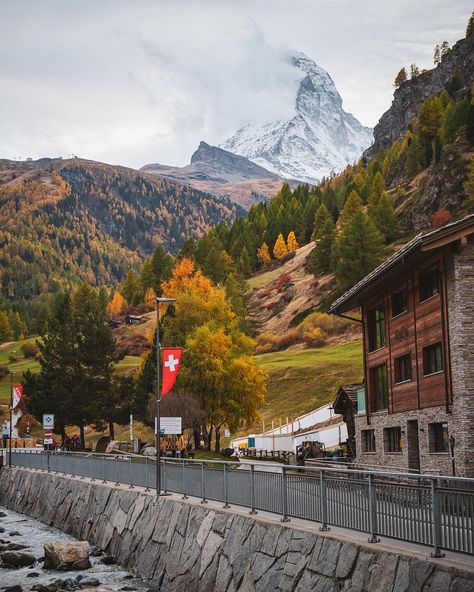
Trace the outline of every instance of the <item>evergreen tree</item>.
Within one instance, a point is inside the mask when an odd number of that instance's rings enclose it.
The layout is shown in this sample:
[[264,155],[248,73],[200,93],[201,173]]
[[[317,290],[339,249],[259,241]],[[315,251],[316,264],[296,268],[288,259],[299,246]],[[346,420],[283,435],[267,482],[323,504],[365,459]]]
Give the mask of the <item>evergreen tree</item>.
[[246,247],[243,247],[239,258],[237,262],[237,269],[239,273],[245,276],[251,273],[252,269],[251,261]]
[[355,214],[362,211],[363,207],[362,202],[358,194],[353,190],[349,195],[342,211],[339,221],[340,227],[341,229],[350,222],[350,221]]
[[447,41],[443,41],[443,42],[441,45],[440,51],[441,55],[441,59],[443,59],[451,50]]
[[424,166],[428,166],[431,162],[433,154],[433,141],[440,129],[443,112],[443,107],[439,97],[429,97],[423,104],[421,108],[418,120],[418,133],[424,158]]
[[412,79],[415,78],[420,75],[420,71],[417,65],[415,64],[411,64],[410,71],[410,75]]
[[[162,282],[168,280],[171,276],[171,272],[173,264],[173,259],[171,255],[165,251],[162,245],[158,245],[153,253],[151,261],[153,284],[148,287],[152,287],[158,296],[162,296],[162,290],[161,286]],[[191,245],[189,243],[187,247],[188,249]]]
[[0,343],[9,342],[13,337],[13,333],[8,314],[4,312],[0,312]]
[[313,239],[316,244],[308,259],[308,270],[315,275],[332,271],[332,267],[331,256],[334,238],[334,222],[329,212],[323,203],[316,213],[314,226]]
[[433,59],[434,65],[438,65],[441,61],[441,52],[439,44],[437,44],[434,51],[434,55]]
[[258,250],[257,253],[257,257],[261,262],[263,266],[267,266],[270,262],[271,258],[267,244],[264,242]]
[[394,81],[394,86],[395,88],[399,88],[403,83],[407,81],[407,76],[406,69],[402,68],[398,73]]
[[290,231],[287,238],[287,244],[288,252],[292,252],[297,250],[299,247],[294,231]]
[[469,18],[466,29],[466,38],[470,37],[474,32],[474,11]]
[[184,243],[176,258],[178,261],[185,258],[189,259],[194,260],[194,255],[196,247],[196,241],[192,238],[187,238]]
[[384,236],[386,243],[389,243],[396,239],[399,233],[398,219],[391,199],[387,193],[383,192],[373,212],[372,218],[378,231]]
[[335,243],[336,250],[335,267],[336,278],[340,289],[347,290],[360,280],[379,264],[383,258],[385,251],[383,238],[369,217],[361,211],[354,215],[350,221],[340,232]]
[[128,272],[125,280],[121,287],[120,291],[122,295],[129,304],[135,304],[138,299],[139,303],[143,298],[143,288],[141,284],[140,279],[137,273],[134,269],[130,269]]
[[278,260],[282,259],[288,252],[287,245],[286,247],[285,241],[282,234],[280,233],[275,243],[273,250],[273,254],[275,259]]

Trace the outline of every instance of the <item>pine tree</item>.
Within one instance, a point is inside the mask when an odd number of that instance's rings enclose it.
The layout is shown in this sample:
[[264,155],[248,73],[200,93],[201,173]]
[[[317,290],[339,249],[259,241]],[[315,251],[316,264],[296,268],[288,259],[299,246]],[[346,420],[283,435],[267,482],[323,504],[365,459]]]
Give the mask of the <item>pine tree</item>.
[[443,42],[441,45],[440,51],[441,55],[441,59],[443,59],[451,50],[447,41],[443,41]]
[[385,242],[389,243],[396,239],[399,233],[398,219],[391,199],[387,193],[383,192],[376,207],[375,208],[371,216],[377,229],[385,238]]
[[474,12],[473,12],[470,17],[467,24],[466,31],[466,38],[470,37],[474,32]]
[[394,83],[394,87],[398,89],[401,85],[407,81],[407,73],[405,68],[402,68],[398,73],[396,77]]
[[143,297],[143,288],[141,284],[140,279],[137,273],[134,269],[130,269],[127,274],[126,278],[120,289],[121,293],[125,299],[130,305],[135,304],[137,300],[140,301]]
[[273,248],[273,254],[275,259],[278,260],[282,259],[288,252],[288,249],[282,234],[280,232]]
[[[152,256],[152,267],[153,283],[151,286],[159,297],[162,293],[161,284],[170,278],[173,265],[173,259],[171,255],[165,251],[162,245],[158,245],[155,250]],[[188,248],[191,246],[188,242]]]
[[335,243],[335,250],[336,254],[335,265],[336,278],[340,289],[345,290],[351,287],[366,275],[380,263],[385,252],[384,242],[382,236],[368,216],[362,212],[357,212],[339,234]]
[[261,262],[263,266],[267,266],[270,262],[271,258],[267,244],[264,242],[258,250],[257,253],[257,257]]
[[412,79],[415,78],[420,75],[420,71],[418,66],[415,64],[411,64],[410,71],[410,75]]
[[355,190],[352,190],[347,199],[345,203],[343,208],[342,213],[339,219],[340,228],[342,229],[345,225],[347,225],[355,214],[362,211],[363,207],[362,202],[359,196]]
[[287,244],[288,252],[292,252],[296,251],[299,247],[294,231],[290,231],[287,238]]
[[433,154],[433,141],[440,129],[443,113],[443,107],[439,97],[429,97],[423,104],[420,110],[418,121],[418,133],[423,154],[423,162],[424,166],[429,166],[432,160]]
[[250,257],[246,248],[247,247],[243,247],[239,258],[237,262],[237,268],[238,272],[245,276],[249,275],[251,273],[252,269]]
[[122,313],[126,306],[126,302],[125,300],[119,291],[116,291],[112,299],[107,307],[107,313],[112,317],[118,317]]
[[332,267],[331,256],[334,238],[334,222],[326,206],[322,204],[316,213],[314,226],[313,239],[316,244],[308,259],[308,270],[315,275],[332,271]]
[[13,338],[13,333],[9,318],[7,313],[2,312],[4,313],[0,313],[0,343],[3,343],[9,341]]
[[439,44],[437,44],[434,51],[434,55],[433,59],[434,65],[438,65],[441,61],[441,52]]
[[368,209],[369,215],[372,215],[379,202],[381,196],[385,189],[385,182],[384,177],[381,171],[377,171],[373,178],[369,195],[368,200]]

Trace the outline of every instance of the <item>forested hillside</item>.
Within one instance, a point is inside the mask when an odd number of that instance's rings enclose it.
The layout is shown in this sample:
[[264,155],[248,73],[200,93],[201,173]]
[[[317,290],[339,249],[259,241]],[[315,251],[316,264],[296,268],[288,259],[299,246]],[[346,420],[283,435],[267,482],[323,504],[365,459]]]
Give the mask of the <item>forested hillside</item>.
[[3,297],[15,301],[30,300],[41,293],[57,291],[61,287],[83,281],[93,285],[113,285],[123,279],[128,268],[135,266],[159,244],[163,244],[168,251],[176,253],[188,237],[197,238],[220,221],[231,222],[240,212],[238,207],[226,200],[221,200],[183,185],[132,170],[79,159],[65,160],[44,160],[35,162],[17,163],[1,160],[0,173],[0,284]]

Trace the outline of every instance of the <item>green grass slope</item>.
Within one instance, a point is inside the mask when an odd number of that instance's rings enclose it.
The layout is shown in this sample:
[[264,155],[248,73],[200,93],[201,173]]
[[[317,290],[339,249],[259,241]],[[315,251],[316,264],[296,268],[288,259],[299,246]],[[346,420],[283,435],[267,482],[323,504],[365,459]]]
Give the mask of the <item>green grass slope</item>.
[[267,427],[272,420],[295,418],[333,400],[341,384],[359,382],[363,380],[363,363],[362,340],[358,340],[314,349],[290,350],[260,355],[255,358],[260,367],[266,371],[269,376],[267,400],[261,412],[261,416]]

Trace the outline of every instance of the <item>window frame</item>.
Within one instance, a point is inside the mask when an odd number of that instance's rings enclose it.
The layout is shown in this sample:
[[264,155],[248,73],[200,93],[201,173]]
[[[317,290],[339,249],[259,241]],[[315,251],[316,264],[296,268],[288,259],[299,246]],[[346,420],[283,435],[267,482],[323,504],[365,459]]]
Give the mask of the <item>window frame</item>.
[[[428,269],[420,271],[418,279],[419,303],[425,302],[434,297],[440,295],[441,288],[440,283],[441,283],[441,279],[439,271],[437,267],[433,267]],[[437,282],[437,291],[427,296],[424,292],[425,285],[423,282],[427,276],[436,276]]]
[[[391,315],[392,319],[396,318],[400,316],[409,312],[409,296],[408,287],[404,287],[403,289],[392,293],[390,297],[391,309]],[[406,295],[405,298],[406,308],[399,312],[394,313],[394,298],[398,297],[399,295],[404,293]]]
[[[376,446],[375,429],[371,428],[366,429],[361,429],[361,437],[362,451],[363,453],[372,454],[376,453]],[[368,442],[371,445],[367,446]]]
[[386,321],[385,306],[383,300],[376,305],[370,308],[367,313],[368,347],[369,354],[385,347],[386,345]]
[[[442,422],[434,422],[428,424],[429,438],[429,452],[433,454],[449,454],[449,428],[447,420]],[[437,431],[441,428],[441,432]],[[438,445],[441,443],[441,446]]]
[[[413,367],[411,351],[404,354],[395,358],[394,359],[394,384],[399,385],[407,382],[411,382],[413,379]],[[403,359],[408,359],[409,367],[409,377],[407,378],[400,379],[400,368],[399,364]]]
[[403,452],[402,439],[402,433],[401,426],[391,426],[383,429],[384,452],[394,454],[400,454]]
[[[443,373],[445,369],[444,365],[443,344],[441,340],[437,342],[423,348],[423,376],[426,377],[432,376],[438,374]],[[430,363],[432,361],[429,357],[431,351],[439,347],[439,361],[435,353],[435,362],[440,362],[442,366],[438,367],[438,365],[435,370],[430,369],[430,371],[427,371],[427,359]]]
[[[373,408],[373,412],[384,412],[388,411],[389,403],[388,375],[387,362],[385,362],[376,366],[375,366],[370,369],[371,375],[372,398]],[[384,373],[385,387],[385,391],[382,395],[382,403],[386,403],[386,406],[382,407],[378,407],[379,396],[378,389],[378,378],[377,374],[379,370],[382,370],[382,376]]]

